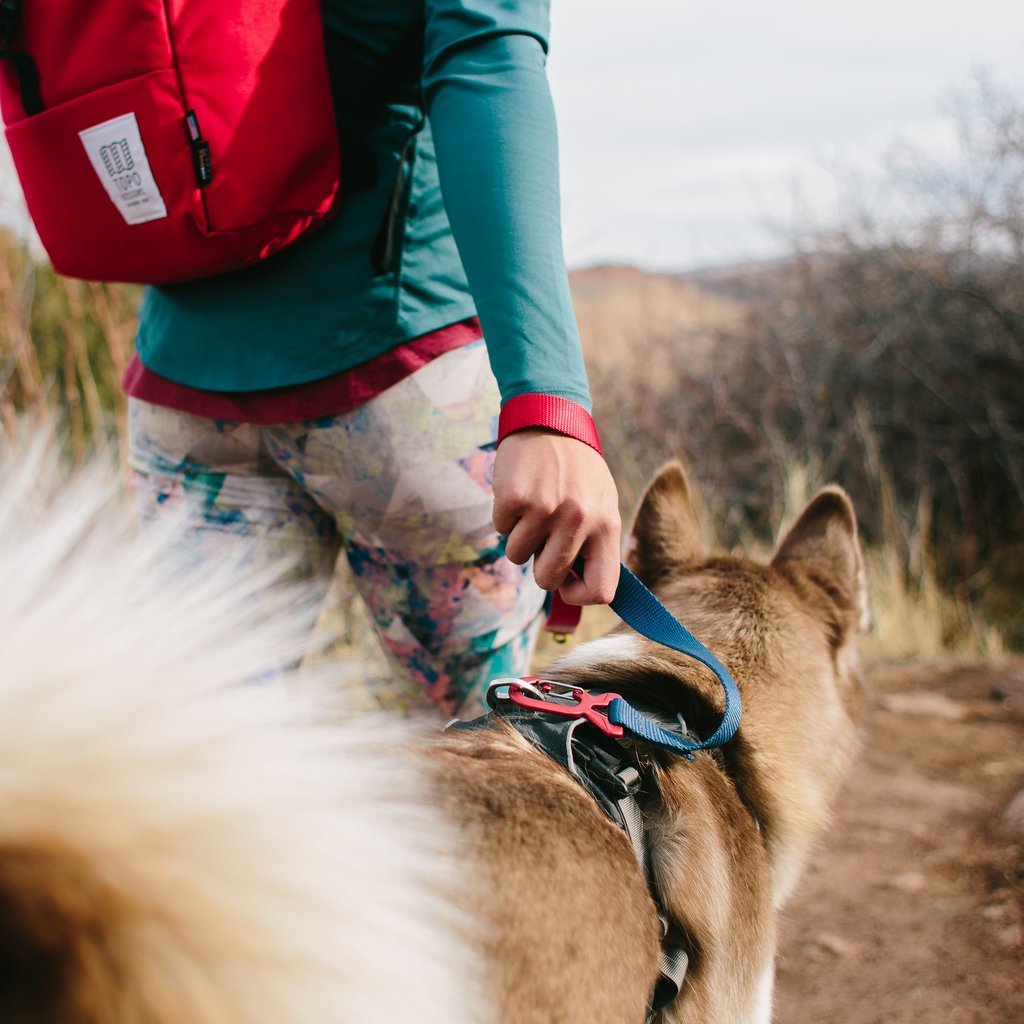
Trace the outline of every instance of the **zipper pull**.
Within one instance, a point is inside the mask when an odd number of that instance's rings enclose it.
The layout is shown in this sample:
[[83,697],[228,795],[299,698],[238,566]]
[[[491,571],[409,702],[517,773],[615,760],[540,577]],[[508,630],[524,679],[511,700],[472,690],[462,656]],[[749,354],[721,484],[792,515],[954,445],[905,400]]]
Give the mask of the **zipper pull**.
[[[213,173],[209,143],[203,139],[195,109],[187,111],[185,119],[196,176],[199,186],[204,187],[212,181]],[[5,0],[0,0],[1,4]]]

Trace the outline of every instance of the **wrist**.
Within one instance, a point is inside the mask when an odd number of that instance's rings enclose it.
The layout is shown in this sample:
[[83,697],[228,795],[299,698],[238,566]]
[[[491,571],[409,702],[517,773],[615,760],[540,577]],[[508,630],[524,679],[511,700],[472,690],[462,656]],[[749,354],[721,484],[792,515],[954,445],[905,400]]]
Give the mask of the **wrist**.
[[595,423],[590,413],[580,404],[572,400],[552,395],[532,393],[512,397],[502,406],[499,419],[498,444],[511,434],[528,428],[541,428],[582,441],[603,456]]

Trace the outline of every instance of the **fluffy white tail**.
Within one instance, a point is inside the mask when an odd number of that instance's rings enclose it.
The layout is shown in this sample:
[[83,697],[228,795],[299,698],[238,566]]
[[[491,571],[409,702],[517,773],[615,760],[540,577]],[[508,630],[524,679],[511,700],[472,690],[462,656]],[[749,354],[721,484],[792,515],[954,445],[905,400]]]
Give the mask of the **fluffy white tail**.
[[318,726],[297,694],[308,682],[287,676],[262,685],[243,682],[298,650],[309,624],[294,595],[283,594],[274,615],[258,622],[242,595],[251,585],[230,566],[204,567],[201,576],[175,572],[166,539],[134,533],[110,476],[95,472],[58,485],[53,460],[39,449],[26,460],[0,468],[0,1019],[9,1024],[74,1021],[78,1024],[346,1024],[479,1021],[475,965],[446,895],[458,882],[451,838],[434,812],[407,748],[417,738],[416,726],[365,716]]

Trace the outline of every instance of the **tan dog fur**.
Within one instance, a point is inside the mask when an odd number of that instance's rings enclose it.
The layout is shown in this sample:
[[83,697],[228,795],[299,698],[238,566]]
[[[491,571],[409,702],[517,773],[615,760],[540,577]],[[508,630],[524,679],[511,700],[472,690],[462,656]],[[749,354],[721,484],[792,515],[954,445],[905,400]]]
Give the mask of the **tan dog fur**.
[[[653,836],[653,867],[674,928],[684,934],[693,955],[682,993],[659,1019],[684,1024],[766,1024],[770,1019],[775,946],[775,912],[792,890],[810,848],[828,821],[828,807],[856,751],[859,688],[854,641],[867,616],[862,564],[853,510],[842,490],[826,488],[808,505],[767,566],[735,558],[711,557],[701,542],[682,468],[672,463],[659,474],[644,497],[633,528],[629,564],[679,618],[729,667],[743,694],[744,720],[721,762],[703,752],[693,762],[648,748],[642,755],[656,765],[662,800],[644,810]],[[641,1024],[658,970],[658,920],[628,839],[562,769],[506,726],[489,733],[450,733],[432,754],[450,813],[463,824],[473,871],[464,904],[484,920],[493,996],[505,1024]],[[546,677],[637,698],[672,715],[679,710],[699,734],[710,735],[721,714],[720,685],[704,667],[621,628],[606,637],[579,647],[544,673]]]

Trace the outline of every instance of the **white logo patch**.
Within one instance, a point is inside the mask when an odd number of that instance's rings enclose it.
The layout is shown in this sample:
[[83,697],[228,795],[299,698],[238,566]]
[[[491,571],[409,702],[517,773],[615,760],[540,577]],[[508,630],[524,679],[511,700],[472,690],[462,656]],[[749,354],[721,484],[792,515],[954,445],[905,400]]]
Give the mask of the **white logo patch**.
[[92,165],[112,201],[128,224],[138,224],[167,217],[167,211],[151,170],[134,113],[128,113],[79,132],[80,138]]

